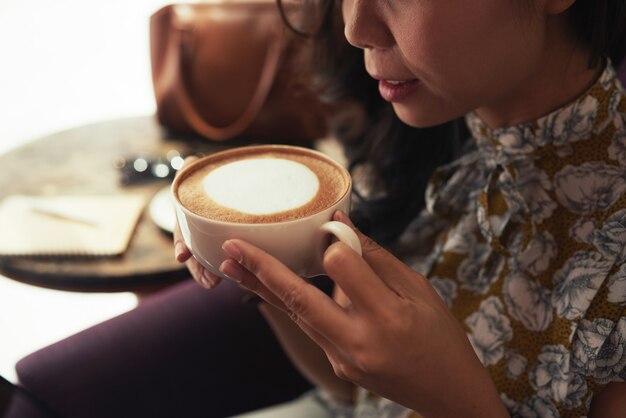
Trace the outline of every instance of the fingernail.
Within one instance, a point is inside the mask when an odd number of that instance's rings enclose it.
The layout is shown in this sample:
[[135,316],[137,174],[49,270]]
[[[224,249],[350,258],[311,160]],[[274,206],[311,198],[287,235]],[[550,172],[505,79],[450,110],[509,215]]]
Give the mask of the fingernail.
[[185,250],[184,243],[183,245],[182,241],[177,241],[175,245],[175,258],[177,261],[181,261],[180,258],[183,254]]
[[242,273],[238,264],[230,260],[226,260],[220,265],[219,270],[220,272],[233,281],[239,284],[243,283],[242,282],[241,275]]
[[208,270],[204,270],[203,273],[203,277],[205,282],[211,286],[211,287],[215,285],[215,279],[212,275]]
[[356,228],[355,226],[350,219],[342,210],[339,210],[335,212],[334,219],[338,221],[342,222],[346,224],[352,228]]
[[208,282],[207,281],[203,274],[197,281],[201,285],[203,289],[211,289],[213,288],[212,283]]
[[240,250],[233,242],[229,240],[224,242],[222,248],[229,257],[235,259],[238,263],[242,263],[243,257]]

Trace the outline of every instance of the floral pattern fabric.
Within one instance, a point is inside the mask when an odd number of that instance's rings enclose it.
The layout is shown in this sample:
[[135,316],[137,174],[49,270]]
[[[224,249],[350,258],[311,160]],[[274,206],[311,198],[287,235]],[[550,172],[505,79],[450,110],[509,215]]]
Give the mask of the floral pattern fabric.
[[[477,356],[489,371],[512,417],[586,417],[592,397],[611,381],[626,381],[626,97],[610,63],[596,83],[576,101],[534,122],[493,131],[474,114],[465,117],[473,138],[462,158],[437,170],[428,188],[426,208],[400,239],[399,248],[435,240],[435,246],[426,250],[415,247],[412,256],[404,259],[410,266],[430,279],[432,285],[464,327]],[[355,411],[355,417],[406,417],[419,415],[362,390]]]

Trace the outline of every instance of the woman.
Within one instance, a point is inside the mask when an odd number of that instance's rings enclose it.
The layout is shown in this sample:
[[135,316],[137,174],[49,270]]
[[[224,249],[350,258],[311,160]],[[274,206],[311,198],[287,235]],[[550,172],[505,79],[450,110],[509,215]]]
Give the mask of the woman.
[[[333,300],[305,282],[272,257],[242,240],[227,240],[223,247],[230,257],[220,268],[224,274],[267,301],[259,306],[292,360],[311,381],[358,416],[512,417],[618,417],[626,408],[626,252],[626,98],[610,62],[622,59],[625,45],[626,9],[622,2],[559,0],[414,1],[344,0],[340,3],[348,43],[363,50],[365,68],[402,123],[423,129],[465,117],[471,136],[454,161],[437,168],[427,189],[426,208],[408,226],[401,215],[403,232],[387,251],[359,232],[365,253],[362,258],[340,243],[333,244],[324,255],[325,270],[336,285]],[[357,159],[374,177],[370,191],[390,185],[390,193],[380,199],[396,197],[394,185],[419,186],[419,167],[395,173],[412,181],[394,181],[384,171],[410,153],[385,155],[372,146],[372,159]],[[191,259],[188,250],[178,243],[177,258],[187,262],[198,281],[210,288],[219,282]],[[454,148],[452,143],[430,160],[443,162]],[[336,219],[352,225],[346,214],[336,213]]]

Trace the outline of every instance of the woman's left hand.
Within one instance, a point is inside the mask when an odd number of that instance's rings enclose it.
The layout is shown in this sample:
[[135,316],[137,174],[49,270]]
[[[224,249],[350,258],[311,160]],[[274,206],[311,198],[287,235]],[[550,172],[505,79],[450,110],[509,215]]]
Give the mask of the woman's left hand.
[[[362,258],[341,242],[332,244],[325,253],[324,266],[327,273],[350,301],[346,306],[341,306],[325,294],[296,275],[276,259],[259,249],[241,240],[230,240],[224,243],[224,249],[231,258],[222,263],[222,272],[287,313],[326,353],[337,375],[427,416],[502,417],[507,415],[490,377],[474,353],[465,332],[425,277],[415,272],[377,244],[357,231],[363,248]],[[334,218],[353,227],[346,215],[338,211]]]

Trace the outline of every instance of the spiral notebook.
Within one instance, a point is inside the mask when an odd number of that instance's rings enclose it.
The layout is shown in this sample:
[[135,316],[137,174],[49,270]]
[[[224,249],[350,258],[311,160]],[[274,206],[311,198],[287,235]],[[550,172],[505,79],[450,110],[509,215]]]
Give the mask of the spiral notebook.
[[146,202],[144,196],[133,194],[104,196],[58,196],[48,197],[13,195],[0,202],[0,256],[52,256],[56,255],[89,256],[109,256],[121,254],[126,250]]

